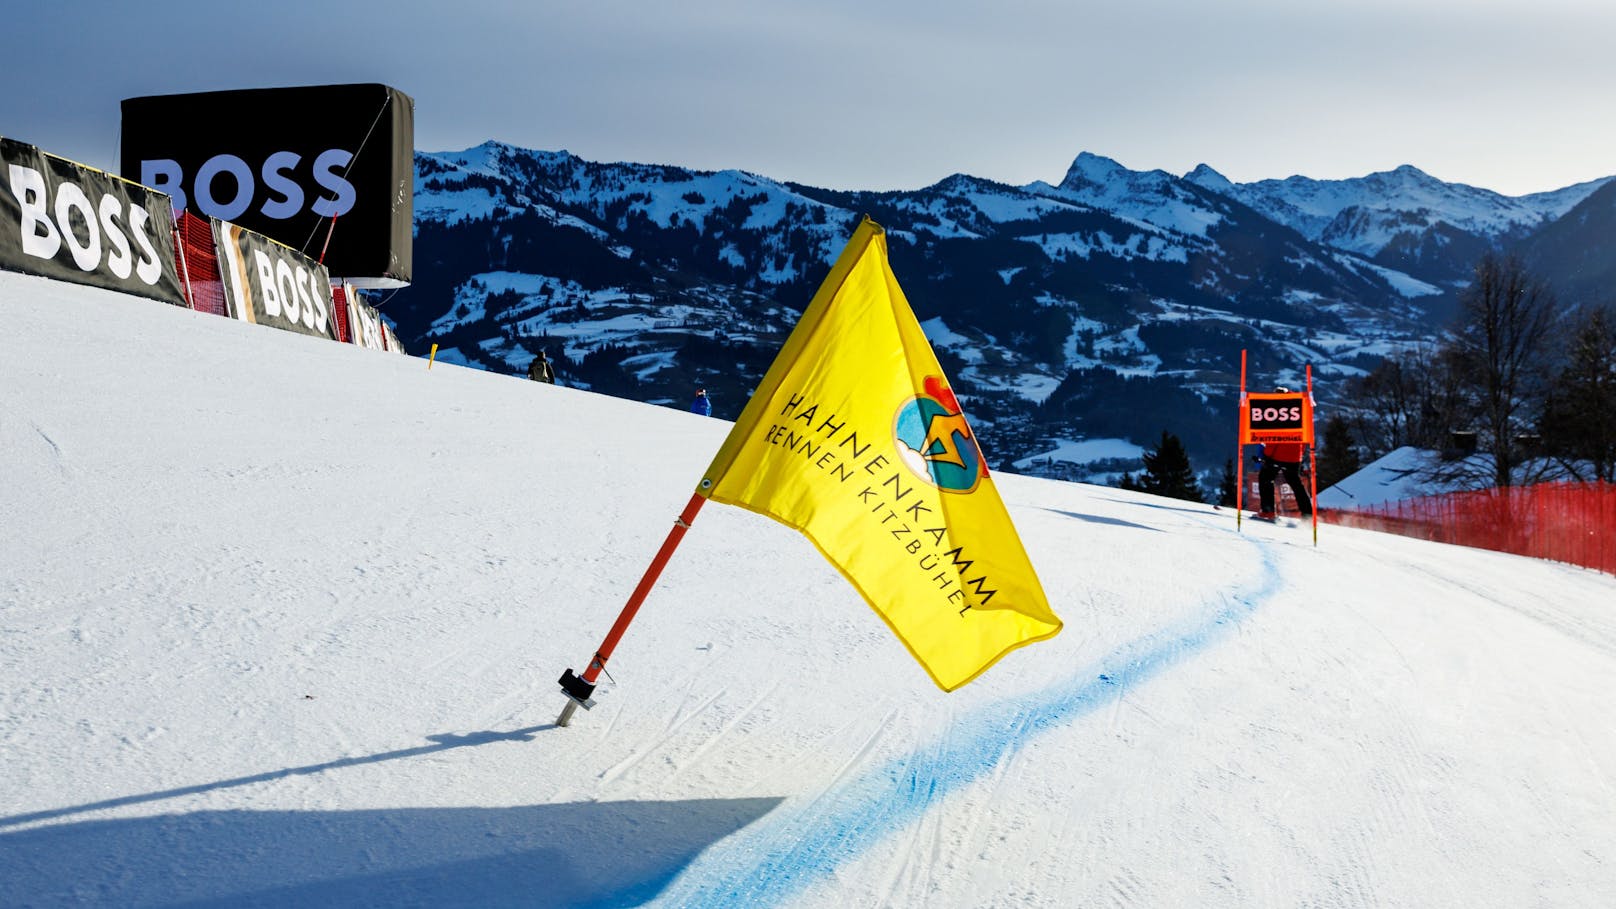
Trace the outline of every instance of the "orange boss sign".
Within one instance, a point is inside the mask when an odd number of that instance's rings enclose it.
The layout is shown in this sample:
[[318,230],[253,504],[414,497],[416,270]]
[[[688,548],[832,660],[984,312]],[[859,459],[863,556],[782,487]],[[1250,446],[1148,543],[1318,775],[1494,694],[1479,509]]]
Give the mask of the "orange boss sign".
[[1241,412],[1241,440],[1242,444],[1294,442],[1312,445],[1314,441],[1312,404],[1305,393],[1253,393],[1246,395]]

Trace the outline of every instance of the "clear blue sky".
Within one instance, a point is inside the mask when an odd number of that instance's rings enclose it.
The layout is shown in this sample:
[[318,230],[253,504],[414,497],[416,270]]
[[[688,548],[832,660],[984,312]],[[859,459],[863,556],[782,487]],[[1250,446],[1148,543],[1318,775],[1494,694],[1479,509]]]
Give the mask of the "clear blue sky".
[[1072,0],[810,0],[635,0],[396,2],[238,4],[189,0],[144,4],[29,0],[3,16],[7,87],[0,95],[0,133],[91,164],[114,168],[120,99],[144,94],[339,82],[385,82],[417,99],[417,149],[456,150],[493,138],[526,147],[569,150],[589,159],[745,169],[772,177],[840,189],[916,188],[958,171],[1011,183],[1058,179],[1080,150],[1112,157],[1129,167],[1182,173],[1204,161],[1238,182],[1299,174],[1338,179],[1411,163],[1441,178],[1521,195],[1615,173],[1616,2],[1583,0],[1137,0],[1102,4]]

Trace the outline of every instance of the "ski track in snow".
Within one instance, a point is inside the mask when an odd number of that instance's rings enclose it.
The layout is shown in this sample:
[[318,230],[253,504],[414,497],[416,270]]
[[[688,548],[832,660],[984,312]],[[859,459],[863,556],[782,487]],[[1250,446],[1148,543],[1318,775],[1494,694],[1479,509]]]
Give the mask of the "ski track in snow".
[[[1259,581],[1251,592],[1203,604],[1204,616],[1182,628],[1166,629],[1117,649],[1067,685],[969,714],[950,724],[945,734],[899,759],[871,769],[819,793],[807,804],[756,831],[743,831],[713,854],[699,859],[655,900],[654,906],[714,907],[779,905],[815,883],[828,879],[879,841],[906,831],[911,846],[886,883],[889,904],[909,904],[924,894],[899,895],[911,878],[922,878],[938,860],[942,831],[927,823],[928,809],[946,796],[980,780],[998,781],[1012,757],[1039,735],[1120,700],[1129,688],[1154,680],[1180,662],[1220,641],[1280,590],[1275,543],[1246,536],[1259,552]],[[1143,902],[1138,884],[1114,882],[1115,906],[1134,906]],[[1355,905],[1373,903],[1365,879],[1341,883]],[[848,763],[857,767],[874,739]],[[1348,867],[1362,868],[1365,856],[1348,861]],[[594,905],[621,905],[617,898]]]
[[1439,570],[1407,558],[1400,558],[1403,567],[1428,576],[1444,585],[1464,590],[1473,595],[1479,600],[1517,613],[1553,629],[1582,644],[1616,657],[1616,635],[1556,604],[1528,589],[1512,588],[1510,592],[1513,596],[1506,598],[1469,577]]

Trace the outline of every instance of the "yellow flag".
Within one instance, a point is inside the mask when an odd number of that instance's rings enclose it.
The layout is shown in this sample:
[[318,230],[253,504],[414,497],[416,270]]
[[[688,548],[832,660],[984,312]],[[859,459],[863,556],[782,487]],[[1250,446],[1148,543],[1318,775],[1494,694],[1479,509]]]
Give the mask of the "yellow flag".
[[949,692],[969,682],[1012,649],[1056,635],[1063,624],[1051,609],[989,473],[977,442],[889,265],[884,230],[866,218],[857,229],[755,392],[699,485],[698,494],[767,515],[804,533],[861,593],[941,688]]

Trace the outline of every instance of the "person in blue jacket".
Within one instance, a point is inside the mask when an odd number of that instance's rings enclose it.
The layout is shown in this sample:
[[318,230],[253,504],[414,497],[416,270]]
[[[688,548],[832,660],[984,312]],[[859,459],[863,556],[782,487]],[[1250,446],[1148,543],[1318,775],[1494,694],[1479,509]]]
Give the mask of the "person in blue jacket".
[[712,408],[711,403],[707,395],[705,388],[697,389],[695,397],[690,407],[691,412],[705,416],[710,416]]

